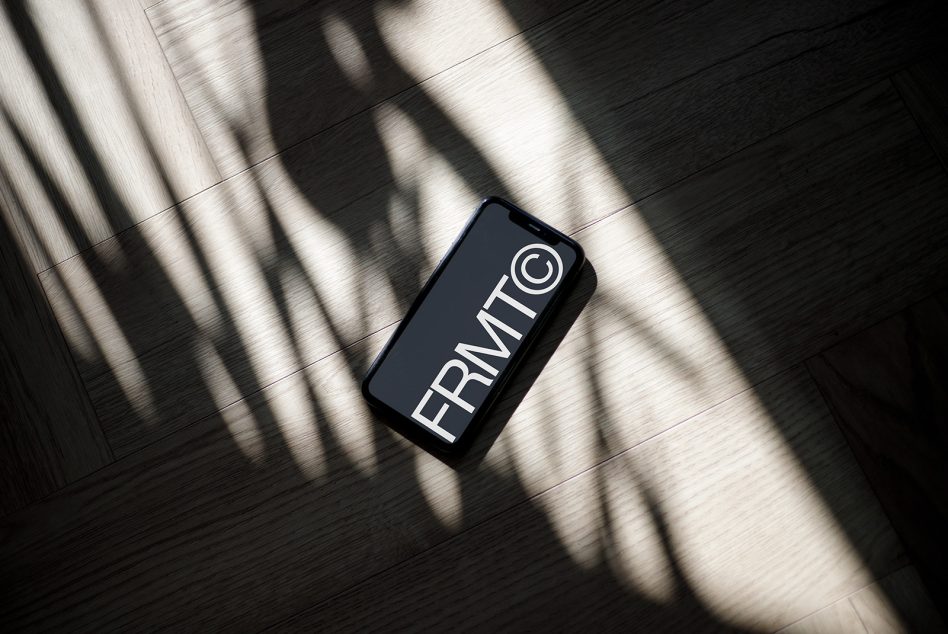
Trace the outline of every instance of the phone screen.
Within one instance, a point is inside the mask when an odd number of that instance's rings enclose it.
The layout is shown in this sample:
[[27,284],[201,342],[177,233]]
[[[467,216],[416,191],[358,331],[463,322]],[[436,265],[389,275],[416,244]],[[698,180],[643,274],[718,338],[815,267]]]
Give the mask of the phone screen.
[[453,444],[467,429],[513,357],[540,319],[580,256],[575,247],[546,233],[539,236],[530,216],[489,201],[479,211],[454,249],[448,256],[420,304],[416,304],[368,380],[367,389],[372,396],[444,442]]

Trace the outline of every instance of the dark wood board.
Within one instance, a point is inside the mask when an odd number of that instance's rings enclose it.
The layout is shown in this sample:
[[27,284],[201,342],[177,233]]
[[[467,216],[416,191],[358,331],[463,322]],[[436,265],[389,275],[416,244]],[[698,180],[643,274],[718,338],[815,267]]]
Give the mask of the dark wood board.
[[[42,289],[28,262],[24,260],[5,220],[0,218],[0,390],[0,516],[12,512],[111,462],[112,456],[60,329],[53,318]],[[16,204],[4,184],[0,181],[0,205]]]
[[944,166],[948,171],[948,54],[943,53],[932,55],[912,65],[896,74],[893,80],[907,106]]
[[[10,619],[21,622],[145,625],[270,623],[298,612],[576,475],[741,392],[753,393],[768,410],[754,415],[782,460],[800,461],[784,474],[806,473],[807,497],[827,506],[813,526],[829,543],[814,564],[826,586],[806,583],[792,604],[782,595],[764,622],[786,624],[903,565],[900,546],[868,497],[848,495],[862,478],[852,464],[822,453],[828,442],[799,433],[797,407],[812,407],[814,391],[803,383],[749,391],[748,377],[757,382],[778,373],[895,305],[909,301],[944,276],[945,252],[921,247],[948,232],[933,203],[948,195],[948,180],[889,83],[884,82],[633,207],[592,225],[576,234],[597,270],[598,284],[582,319],[569,333],[481,466],[472,464],[456,473],[405,447],[365,410],[356,382],[391,327],[280,380],[255,395],[176,431],[130,426],[123,432],[143,443],[110,468],[11,520],[4,565],[22,585],[12,597]],[[654,219],[677,254],[700,253],[705,239],[719,247],[715,261],[692,260],[682,271],[705,297],[708,313],[688,297],[640,215]],[[910,221],[893,224],[880,245],[877,226],[894,208],[905,210]],[[710,512],[676,515],[675,528],[693,526]],[[735,304],[724,273],[739,283],[747,304]],[[192,374],[178,372],[174,398],[181,398]],[[134,315],[154,313],[140,289]],[[854,550],[859,554],[851,568],[838,568],[839,558]],[[843,238],[850,240],[848,251],[831,248]],[[733,354],[739,354],[749,374],[735,365]],[[892,256],[881,262],[874,255],[880,248]],[[130,250],[136,238],[127,235],[121,245]],[[707,324],[711,314],[725,338]],[[795,496],[796,485],[779,489]]]
[[888,319],[832,347],[807,363],[855,453],[938,606],[948,606],[948,554],[943,543],[948,530],[948,304],[944,294],[923,301]]

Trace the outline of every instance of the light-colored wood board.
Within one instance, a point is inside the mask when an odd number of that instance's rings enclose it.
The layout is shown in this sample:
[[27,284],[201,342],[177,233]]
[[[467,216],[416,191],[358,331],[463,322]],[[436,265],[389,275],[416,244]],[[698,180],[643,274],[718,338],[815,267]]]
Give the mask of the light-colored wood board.
[[[24,506],[111,462],[111,453],[61,333],[33,271],[20,253],[10,229],[0,216],[0,381],[0,515],[4,515]],[[8,209],[17,203],[6,182],[0,178],[0,208]]]
[[[602,291],[490,453],[484,467],[454,473],[399,443],[365,413],[354,383],[389,331],[323,361],[305,375],[285,378],[264,393],[158,442],[4,523],[3,567],[14,590],[6,621],[33,620],[77,627],[268,623],[458,533],[747,386],[729,351],[755,377],[786,363],[773,339],[741,330],[767,331],[780,340],[804,323],[816,330],[841,319],[847,328],[886,306],[908,300],[938,277],[943,253],[921,241],[917,260],[906,264],[919,231],[913,220],[894,232],[894,265],[880,270],[862,262],[877,251],[865,224],[848,233],[838,223],[858,211],[879,221],[883,202],[909,211],[937,209],[945,188],[930,171],[928,159],[883,89],[771,148],[779,168],[754,177],[767,155],[751,152],[642,207],[645,217],[663,232],[660,245],[631,211],[587,232]],[[467,208],[476,169],[461,174],[468,187],[456,186],[442,155],[459,171],[470,145],[452,156],[452,136],[413,131],[423,119],[394,103],[371,113],[388,146],[402,153],[387,165],[399,184],[354,204],[347,191],[362,191],[351,182],[307,181],[308,166],[329,165],[343,175],[359,153],[325,155],[366,121],[313,143],[317,157],[294,165],[303,171],[284,181],[285,157],[255,171],[234,191],[219,190],[203,226],[179,211],[164,216],[165,230],[123,237],[87,255],[96,278],[79,268],[43,276],[58,301],[75,351],[86,366],[104,367],[97,345],[123,375],[106,408],[134,399],[141,411],[128,414],[129,435],[143,444],[176,429],[181,420],[161,416],[209,400],[217,407],[370,330],[368,314],[399,314],[412,287],[441,252]],[[881,527],[862,516],[874,506],[833,487],[839,470],[853,465],[806,449],[817,444],[795,430],[779,393],[757,390],[758,416],[792,440],[788,460],[800,459],[815,486],[808,499],[827,505],[803,530],[816,531],[834,523],[859,576],[888,570],[899,556],[890,531],[873,540],[864,531]],[[743,256],[746,240],[732,239],[723,258],[711,260],[707,270],[761,268],[760,277],[740,277],[736,290],[700,267],[707,253],[697,238],[710,224],[698,222],[714,199],[735,218],[736,236],[759,225],[740,223],[759,211],[770,220],[790,211],[795,196],[807,207],[797,233]],[[580,189],[582,196],[550,213],[563,227],[574,228],[595,220],[614,198]],[[162,328],[184,333],[149,346],[126,330],[157,315]],[[663,253],[670,242],[691,280],[711,280],[692,298]],[[110,312],[135,277],[157,298]],[[859,315],[824,299],[841,279],[854,294]],[[181,409],[172,411],[172,391],[139,398],[177,370]],[[838,272],[816,288],[790,263],[820,271],[813,258]],[[577,560],[591,551],[554,506],[548,523],[579,537]],[[643,594],[661,597],[660,575],[633,574]],[[601,173],[588,144],[576,133],[583,171]],[[741,610],[740,598],[721,599],[710,584],[702,601]],[[768,607],[745,618],[784,622],[793,615]],[[497,146],[483,151],[498,172],[512,173]],[[766,319],[798,298],[802,287],[806,300],[774,325]],[[718,305],[713,326],[727,334],[725,349],[701,311]],[[356,265],[374,259],[369,275],[346,278]],[[314,276],[323,288],[322,305],[301,272]],[[229,214],[231,201],[243,198],[254,211]],[[244,284],[203,282],[207,270]],[[759,263],[776,251],[793,256],[768,267]],[[879,145],[852,142],[861,125]],[[853,173],[879,182],[859,193]],[[758,354],[734,341],[770,342]],[[844,254],[829,251],[843,235],[850,240]],[[691,571],[702,570],[703,554],[690,553]],[[741,326],[748,305],[761,315]],[[929,221],[935,246],[943,225]],[[831,315],[813,320],[813,302]],[[793,401],[815,402],[802,387]],[[112,338],[117,333],[130,345],[131,356]],[[368,167],[380,155],[361,148]],[[425,133],[438,150],[424,155]],[[424,210],[413,226],[412,201]],[[420,252],[418,263],[406,264],[404,255]],[[825,226],[805,213],[828,214]],[[182,217],[202,230],[190,234]],[[707,514],[683,513],[694,523]],[[449,208],[440,217],[431,201]],[[314,314],[324,321],[308,331]],[[815,608],[804,598],[799,610]]]
[[217,182],[221,178],[144,13],[136,0],[38,0],[27,3],[10,3],[0,13],[0,112],[0,164],[24,206],[17,215],[6,217],[34,271],[44,269]]
[[866,631],[858,615],[847,597],[797,622],[779,630],[780,634],[858,634]]
[[[825,15],[806,6],[793,16],[802,21],[801,33],[769,40],[763,34],[776,27],[769,8],[749,18],[721,63],[695,76],[694,60],[681,60],[669,76],[683,79],[665,90],[653,70],[662,61],[630,53],[619,58],[652,60],[641,82],[618,81],[623,72],[588,67],[579,75],[599,78],[613,88],[589,86],[581,93],[598,100],[586,110],[601,113],[600,119],[582,119],[562,82],[552,83],[542,56],[517,37],[403,95],[316,137],[310,149],[303,144],[184,208],[186,216],[194,216],[193,208],[215,208],[195,233],[206,242],[237,232],[264,242],[246,247],[256,258],[269,261],[267,282],[289,277],[287,301],[267,299],[269,289],[253,294],[263,306],[309,297],[317,329],[329,346],[316,357],[394,320],[402,310],[386,311],[392,293],[403,310],[480,192],[513,192],[516,201],[570,231],[630,203],[630,192],[646,191],[688,173],[666,168],[681,163],[691,169],[835,99],[866,77],[888,69],[923,40],[897,35],[925,13],[890,7],[862,14],[859,6],[847,6],[843,15]],[[215,298],[210,290],[220,283],[191,263],[174,293],[166,291],[167,282],[132,284],[128,275],[119,295],[148,294],[144,301],[170,307],[167,320],[178,331],[193,332],[194,311],[182,315],[180,295],[199,295],[197,310],[223,326],[214,340],[232,378],[216,403],[218,407],[285,374],[284,367],[298,367],[293,342],[259,339],[273,328],[244,327],[247,348],[263,347],[269,366],[251,372],[249,357],[234,342],[240,328],[230,316],[244,311],[241,301],[224,311],[227,294]],[[192,382],[194,359],[182,354],[170,390],[183,396],[169,403],[167,388],[156,381],[160,432],[175,428],[178,417],[206,413],[207,407],[194,408],[190,392],[207,402],[206,390]],[[690,41],[686,33],[702,33],[725,18],[716,8],[690,12],[656,6],[635,17],[670,41]],[[132,330],[130,350],[147,350],[160,368],[168,359],[164,327],[124,325]],[[529,33],[539,52],[584,31],[564,17]],[[590,30],[616,46],[623,40],[621,9],[609,5],[591,17]],[[113,384],[104,386],[107,414],[138,428]],[[629,84],[648,87],[643,100],[628,102],[623,115],[613,115]],[[809,31],[827,39],[820,55],[801,54],[800,41]],[[217,265],[246,289],[246,274],[222,253]],[[212,219],[226,209],[251,217],[222,230]],[[182,241],[155,237],[154,253],[169,259]],[[656,153],[625,169],[617,157],[634,156],[640,147],[653,147]],[[768,100],[766,109],[744,107],[749,94]],[[271,236],[278,246],[283,233],[294,243],[294,252],[267,244]],[[280,323],[276,310],[263,310],[258,323]],[[482,85],[484,76],[492,76],[491,92],[466,92]],[[303,316],[300,340],[308,340],[312,320]],[[637,146],[613,146],[607,162],[603,139]],[[350,278],[346,271],[365,266],[375,270]],[[90,370],[108,384],[112,377],[98,368]],[[564,57],[549,68],[573,68]],[[636,181],[650,176],[659,165],[660,180]],[[880,41],[866,44],[865,33],[877,34]],[[758,36],[768,41],[766,47],[751,46]],[[701,114],[712,103],[717,115]],[[783,81],[800,81],[791,90]],[[106,253],[107,262],[123,258]],[[306,270],[308,281],[293,270]],[[133,240],[132,257],[140,257]],[[649,143],[642,134],[657,134]],[[112,293],[114,284],[101,282]]]
[[[885,78],[942,37],[943,6],[931,3],[893,5],[881,2],[757,4],[694,1],[673,3],[586,3],[460,65],[393,99],[393,106],[414,122],[430,142],[442,151],[476,191],[506,191],[531,209],[569,209],[574,215],[598,217],[595,211],[619,209],[831,104],[869,82]],[[485,77],[491,91],[485,96]]]
[[944,604],[948,601],[948,556],[945,552],[944,536],[948,533],[948,405],[948,307],[933,296],[841,342],[808,361],[808,365],[862,467],[937,603]]
[[934,55],[899,72],[893,77],[893,81],[909,109],[944,166],[948,171],[948,54],[943,53],[939,55]]
[[[882,84],[639,205],[577,233],[597,273],[595,294],[480,465],[468,462],[456,472],[399,442],[364,409],[357,382],[392,327],[280,381],[258,395],[171,435],[161,422],[111,432],[140,449],[116,465],[18,518],[4,563],[20,578],[47,567],[49,575],[24,584],[15,601],[17,614],[100,623],[100,609],[121,625],[176,619],[216,623],[285,617],[490,516],[549,488],[749,387],[748,377],[762,379],[886,308],[909,298],[944,272],[943,255],[924,244],[946,231],[933,203],[948,192],[944,174],[889,84]],[[886,523],[864,520],[865,500],[840,491],[835,470],[854,463],[819,453],[782,405],[793,400],[778,390],[752,391],[770,414],[770,433],[787,439],[786,459],[798,460],[838,537],[874,576],[894,570],[891,536],[867,541],[865,530],[881,530]],[[215,329],[206,340],[177,338],[151,344],[160,353],[140,356],[143,369],[173,364],[180,381],[157,405],[165,408],[203,391],[217,404],[240,397]],[[304,293],[288,298],[290,331],[305,359],[317,360],[345,327],[368,329],[357,317],[341,319],[354,300],[339,286],[320,303]],[[713,234],[719,258],[687,272],[693,279],[734,267],[744,300],[738,304],[725,280],[703,286],[703,306],[689,291],[641,216],[669,219],[664,236],[680,234],[677,251],[699,254],[701,241]],[[168,301],[152,304],[131,282],[110,291],[108,278],[98,288],[106,297],[130,294],[135,316],[158,314],[171,323],[188,315]],[[866,263],[879,246],[871,227],[894,208],[910,211],[915,221],[895,224],[885,235],[893,255],[881,270]],[[286,240],[277,252],[312,259],[308,269],[322,274],[324,261],[356,262]],[[143,223],[141,244],[172,244],[182,220],[168,217],[166,229]],[[94,270],[115,271],[107,244],[85,256]],[[495,429],[522,398],[523,386],[506,396],[488,429]],[[223,273],[240,262],[227,247],[204,253]],[[337,331],[298,329],[322,309],[334,317]],[[69,263],[44,275],[44,282],[59,283],[86,270]],[[199,236],[228,229],[221,212],[193,231]],[[706,315],[729,307],[736,313],[719,333]],[[277,227],[267,221],[232,205],[246,227]],[[81,553],[98,567],[95,575],[70,564],[68,553]],[[761,335],[761,323],[779,327],[794,348]],[[786,624],[839,598],[829,596],[786,617]],[[779,248],[765,231],[753,238],[766,218],[780,231]],[[198,286],[178,260],[168,275]],[[379,307],[386,300],[385,283],[365,291]],[[819,325],[808,340],[795,333],[800,323]],[[202,297],[188,296],[187,310],[200,317]],[[798,403],[813,403],[813,391],[800,389]],[[843,188],[839,173],[866,185]],[[851,242],[847,251],[832,248],[843,235]],[[484,433],[473,450],[476,456],[490,439]],[[291,197],[273,207],[292,211]],[[248,603],[244,588],[252,588],[256,604]],[[816,151],[812,145],[817,138],[831,139]],[[147,261],[126,251],[125,262]],[[851,300],[838,302],[841,283]],[[71,517],[63,508],[89,509]],[[130,235],[121,248],[136,248]],[[397,317],[396,302],[384,308]]]
[[[830,478],[835,498],[848,498],[847,511],[857,515],[864,532],[855,538],[895,564],[900,559],[898,543],[805,370],[797,367],[757,387],[768,396],[769,411],[762,406],[757,393],[750,390],[548,491],[281,624],[278,629],[366,631],[420,630],[537,631],[592,629],[599,631],[714,631],[728,629],[759,631],[776,629],[865,585],[868,573],[861,562],[854,564],[852,545],[831,519],[810,478]],[[805,472],[784,442],[784,433],[797,437],[797,445],[820,461],[822,474]],[[788,421],[785,430],[774,427],[774,419]]]
[[[428,81],[396,98],[395,103],[452,162],[463,165],[472,188],[487,192],[510,191],[531,208],[569,205],[581,210],[593,191],[608,212],[623,206],[613,182],[607,183],[576,136],[583,130],[593,139],[595,152],[608,160],[631,198],[635,200],[827,105],[860,86],[890,75],[940,38],[943,16],[937,3],[892,4],[874,1],[827,5],[818,1],[771,5],[688,1],[669,3],[586,2],[437,75],[432,74],[469,55],[467,29],[506,35],[536,23],[539,15],[533,4],[478,2],[442,18],[440,10],[429,16],[430,4],[376,9],[373,18],[364,7],[340,18],[352,29],[336,28],[339,17],[327,10],[302,16],[287,10],[287,19],[296,18],[291,29],[276,30],[269,42],[270,20],[244,9],[207,13],[198,2],[162,4],[151,12],[156,28],[223,173],[230,174],[323,129],[341,116],[319,117],[322,111],[350,113],[380,99],[365,96],[357,77],[371,72],[376,81]],[[356,143],[366,156],[382,151],[384,143],[367,119]],[[354,160],[347,173],[365,183],[365,192],[381,184]],[[301,68],[322,67],[317,81],[307,82]],[[311,98],[313,86],[343,86]],[[352,52],[361,37],[368,52],[363,56]],[[457,59],[445,51],[464,51]]]
[[945,626],[924,587],[916,569],[912,566],[907,566],[837,602],[779,631],[783,634],[790,633],[811,633],[866,632],[870,634],[892,634],[912,632],[945,632]]
[[[792,129],[578,234],[601,278],[604,338],[625,331],[636,364],[693,379],[688,404],[733,393],[732,356],[752,379],[766,377],[945,284],[945,218],[937,211],[946,194],[946,178],[890,86],[883,83]],[[336,176],[326,155],[301,145],[289,156],[265,163],[40,276],[65,331],[78,350],[80,368],[114,450],[122,456],[398,319],[468,212],[474,195],[451,191],[449,178],[438,191],[457,203],[453,208],[420,199],[418,209],[401,207],[382,190],[322,217],[309,206],[309,193],[330,188]],[[575,231],[583,220],[563,208],[540,214],[561,228]],[[299,191],[283,166],[290,164],[297,174],[311,173],[311,189]],[[696,338],[716,343],[699,354],[687,350]],[[658,371],[647,381],[661,387],[666,376]],[[219,361],[206,362],[209,349]],[[890,227],[880,241],[879,226]]]
[[[530,396],[483,464],[456,472],[369,421],[343,354],[337,354],[245,401],[110,466],[51,499],[5,521],[2,561],[10,587],[3,620],[16,626],[69,626],[74,629],[181,627],[261,627],[297,613],[554,485],[557,464],[599,458],[534,442],[551,392]],[[488,536],[509,535],[494,554],[464,535],[447,549],[464,548],[466,565],[481,552],[486,569],[507,560],[528,571],[528,564],[514,556],[520,544],[530,565],[552,569],[547,585],[567,571],[587,581],[576,592],[598,587],[614,598],[633,597],[615,610],[643,609],[642,618],[673,619],[680,610],[662,611],[659,606],[675,597],[675,574],[683,573],[709,611],[749,626],[786,624],[866,584],[870,569],[887,572],[904,564],[900,548],[816,392],[796,370],[678,428],[604,468],[488,523]],[[471,588],[497,591],[496,601],[476,602],[487,614],[509,594],[508,581],[477,578],[477,567],[457,585],[443,584],[445,594]],[[601,428],[632,421],[618,412],[605,411],[590,398],[585,406],[597,409],[599,420],[573,421],[573,433],[595,443]],[[686,623],[707,622],[709,615],[694,605],[680,611]],[[798,451],[789,451],[774,418],[789,422]],[[847,537],[832,518],[842,511],[861,531]],[[661,539],[662,526],[669,531],[677,572]],[[578,569],[595,572],[607,555],[616,571],[582,575]],[[820,467],[807,473],[797,461],[801,451]],[[388,331],[364,343],[370,351],[378,348]],[[387,593],[419,580],[408,574]],[[814,479],[833,482],[817,494]],[[765,410],[756,394],[766,394],[772,410]],[[520,588],[531,582],[503,575]],[[862,562],[856,550],[871,553],[871,562]],[[547,541],[530,542],[530,530]]]
[[[221,171],[229,176],[317,133],[568,8],[580,0],[516,0],[517,22],[498,3],[491,0],[474,0],[460,4],[421,0],[406,5],[345,0],[328,5],[297,0],[267,0],[260,2],[193,0],[167,0],[147,10],[149,17]],[[425,61],[407,71],[404,59]],[[400,58],[392,52],[390,41],[398,39]]]
[[893,634],[905,632],[922,632],[931,633],[948,631],[934,604],[930,598],[915,567],[907,566],[867,588],[862,590],[850,597],[850,601],[869,634]]

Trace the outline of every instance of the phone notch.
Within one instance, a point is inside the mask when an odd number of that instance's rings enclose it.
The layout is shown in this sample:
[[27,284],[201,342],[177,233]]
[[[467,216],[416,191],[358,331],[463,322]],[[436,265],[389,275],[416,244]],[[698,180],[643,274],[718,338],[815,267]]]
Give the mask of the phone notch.
[[544,242],[550,245],[554,245],[559,244],[560,240],[555,233],[534,219],[526,215],[510,209],[508,216],[511,221],[526,229],[535,235]]

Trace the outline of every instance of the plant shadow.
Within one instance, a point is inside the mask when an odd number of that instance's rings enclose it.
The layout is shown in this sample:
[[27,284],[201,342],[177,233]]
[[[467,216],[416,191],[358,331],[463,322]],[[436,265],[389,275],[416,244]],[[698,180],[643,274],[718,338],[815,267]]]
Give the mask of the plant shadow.
[[[100,344],[97,357],[76,356],[79,369],[115,451],[148,487],[106,483],[88,495],[109,492],[104,513],[96,505],[67,517],[74,504],[66,495],[44,505],[52,547],[40,544],[44,534],[17,536],[11,615],[33,625],[52,622],[121,626],[186,624],[383,627],[458,624],[559,629],[591,623],[614,629],[741,630],[713,612],[690,582],[657,486],[626,448],[614,445],[609,431],[634,423],[610,408],[599,366],[606,351],[595,326],[606,313],[658,348],[665,340],[618,298],[599,289],[596,272],[590,264],[505,390],[468,454],[442,470],[349,400],[340,406],[337,395],[353,393],[386,332],[375,288],[386,287],[404,312],[434,264],[426,250],[421,185],[400,177],[376,120],[362,111],[392,101],[471,191],[508,196],[505,180],[473,142],[423,89],[401,95],[417,82],[385,44],[372,3],[327,2],[310,11],[299,1],[273,0],[251,4],[266,86],[266,111],[279,163],[318,220],[336,229],[356,262],[344,289],[327,287],[313,275],[312,255],[299,246],[265,171],[250,133],[231,121],[235,164],[253,166],[216,186],[245,247],[261,225],[242,223],[232,179],[253,192],[272,243],[248,256],[274,318],[266,327],[280,332],[292,373],[271,375],[260,369],[239,312],[221,288],[221,275],[201,233],[208,230],[184,203],[162,212],[176,221],[217,321],[209,335],[119,195],[27,10],[10,0],[5,8],[71,148],[118,238],[95,249],[68,197],[6,109],[3,120],[81,253],[75,262],[43,272],[44,283],[67,289],[64,300],[81,315],[82,300],[61,272],[70,266],[85,267],[135,359],[154,405],[147,417],[126,397],[120,373]],[[593,470],[554,486],[575,486],[590,494],[586,559],[570,550],[531,481],[520,471],[502,432],[570,331],[586,340],[581,381],[589,392],[598,461]],[[673,177],[640,169],[643,162],[619,158],[638,135],[635,120],[623,125],[604,104],[618,94],[610,59],[590,59],[589,37],[551,43],[525,34],[555,85],[633,199]],[[663,601],[652,599],[629,582],[619,561],[621,517],[611,503],[606,470],[619,470],[654,530],[670,590]],[[678,235],[690,225],[644,216],[725,342],[737,335],[722,313],[718,287],[702,278]],[[340,64],[321,22],[328,13],[352,31],[375,81],[368,88]],[[787,441],[833,511],[845,507],[845,492],[814,450],[788,434]],[[333,345],[318,359],[300,330],[299,305],[306,305]],[[835,516],[874,575],[888,573],[848,514]],[[77,556],[98,562],[100,577],[134,575],[134,587],[102,579],[85,587]],[[208,358],[215,358],[234,387],[226,404],[206,377]],[[530,3],[507,2],[507,11],[525,27],[535,23]],[[180,200],[153,147],[149,153],[170,199]],[[685,378],[695,373],[686,356],[666,349],[672,364]],[[698,259],[716,262],[715,244],[694,236]],[[752,382],[761,378],[754,362],[731,349]],[[536,453],[554,463],[570,448],[548,446]],[[336,294],[343,292],[355,315],[340,316]],[[630,44],[629,58],[654,56],[656,51]],[[156,577],[148,571],[158,559],[176,562]],[[430,612],[419,596],[451,600]],[[781,331],[757,324],[763,340],[778,338]],[[30,201],[16,200],[25,223],[29,221]],[[703,159],[740,142],[730,139],[724,148],[704,148]],[[198,456],[213,463],[198,467],[179,456]],[[553,412],[537,426],[563,424]],[[87,320],[81,328],[94,333],[98,325]],[[775,412],[765,388],[760,399]],[[793,428],[775,415],[778,429]],[[377,597],[369,611],[365,596]]]

